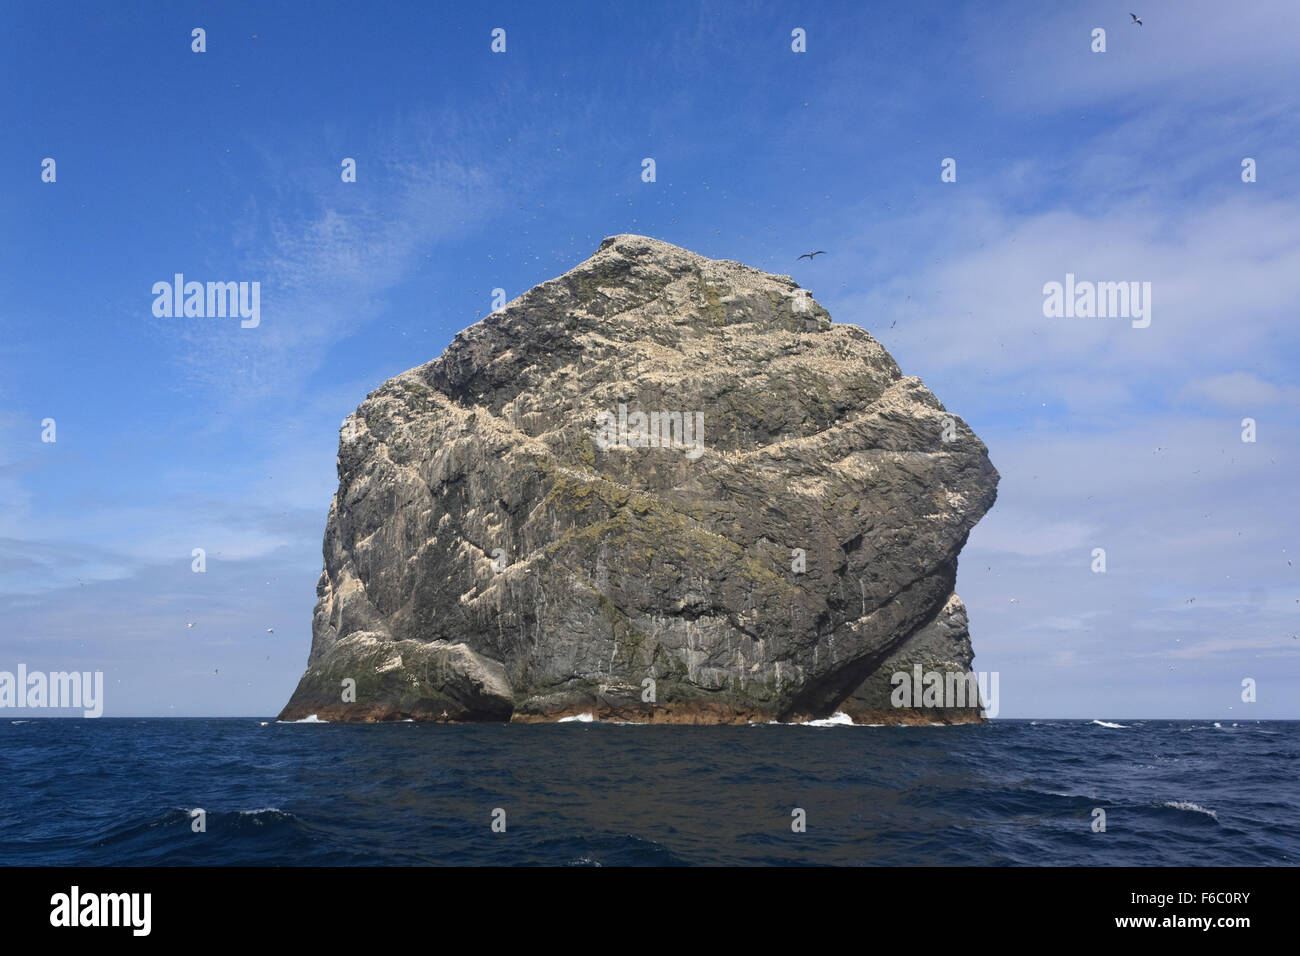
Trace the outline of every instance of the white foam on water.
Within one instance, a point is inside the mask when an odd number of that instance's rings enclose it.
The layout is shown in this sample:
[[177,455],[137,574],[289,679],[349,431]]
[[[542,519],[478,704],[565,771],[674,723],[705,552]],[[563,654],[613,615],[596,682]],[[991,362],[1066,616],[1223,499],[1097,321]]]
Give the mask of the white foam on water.
[[578,722],[587,723],[594,722],[595,719],[592,713],[589,712],[566,717],[558,719],[558,723],[573,722]]
[[1107,728],[1120,729],[1127,729],[1127,725],[1123,725],[1118,723],[1107,722],[1102,720],[1094,719],[1089,723]]
[[827,718],[804,722],[802,726],[819,727],[844,726],[854,726],[854,722],[850,716],[842,712],[836,712]]
[[784,722],[776,720],[771,720],[762,722],[748,721],[746,726],[787,726],[810,727],[857,726],[870,726],[877,727],[886,725],[880,724],[866,724],[862,725],[856,724],[850,716],[842,712],[836,711],[830,717],[799,722]]
[[1192,812],[1199,812],[1208,815],[1217,821],[1217,812],[1203,807],[1195,803],[1188,801],[1166,801],[1161,805],[1170,808]]
[[326,724],[330,721],[321,720],[315,713],[299,720],[291,721],[276,721],[277,723],[286,724]]

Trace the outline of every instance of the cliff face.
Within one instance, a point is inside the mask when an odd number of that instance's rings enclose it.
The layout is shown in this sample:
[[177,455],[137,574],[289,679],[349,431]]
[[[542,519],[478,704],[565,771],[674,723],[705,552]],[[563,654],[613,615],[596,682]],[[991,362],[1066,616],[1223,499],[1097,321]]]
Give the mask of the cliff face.
[[[920,663],[928,670],[969,670],[972,655],[964,608],[953,593],[958,554],[975,522],[994,504],[997,476],[982,442],[917,379],[908,377],[863,328],[836,324],[794,281],[637,235],[607,238],[591,258],[457,335],[441,357],[383,383],[344,423],[338,454],[339,488],[330,507],[308,668],[280,719],[545,720],[583,712],[616,719],[696,723],[823,717],[839,709],[872,721],[920,719],[891,707],[888,673]],[[970,708],[923,719],[979,719]]]

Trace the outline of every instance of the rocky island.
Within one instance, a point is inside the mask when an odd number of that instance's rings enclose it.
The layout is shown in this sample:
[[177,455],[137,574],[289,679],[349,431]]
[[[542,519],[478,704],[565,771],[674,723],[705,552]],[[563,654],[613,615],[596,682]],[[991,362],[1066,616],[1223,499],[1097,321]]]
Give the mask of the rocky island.
[[965,609],[954,591],[958,555],[972,528],[994,503],[998,478],[983,442],[862,328],[837,322],[790,278],[703,256],[652,238],[618,234],[573,270],[534,288],[457,336],[440,357],[383,383],[343,422],[338,453],[338,489],[329,510],[307,670],[279,718],[343,720],[548,721],[588,713],[598,719],[698,724],[816,719],[840,712],[861,723],[980,721],[980,707],[900,708],[891,703],[891,675],[914,670],[968,673],[973,659]]

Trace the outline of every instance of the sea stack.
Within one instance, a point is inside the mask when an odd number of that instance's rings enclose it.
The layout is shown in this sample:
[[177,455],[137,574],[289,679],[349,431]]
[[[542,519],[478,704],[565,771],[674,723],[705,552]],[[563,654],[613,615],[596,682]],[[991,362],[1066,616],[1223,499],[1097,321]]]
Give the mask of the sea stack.
[[973,658],[965,608],[954,592],[958,555],[972,528],[994,503],[998,478],[983,442],[860,326],[838,323],[790,278],[703,256],[642,235],[606,238],[593,256],[458,334],[440,357],[383,383],[342,424],[338,454],[338,489],[329,508],[308,667],[280,719],[498,721],[549,721],[590,712],[596,719],[702,724],[822,718],[839,711],[864,724],[979,721],[980,707],[896,707],[890,675],[911,671],[969,672]]

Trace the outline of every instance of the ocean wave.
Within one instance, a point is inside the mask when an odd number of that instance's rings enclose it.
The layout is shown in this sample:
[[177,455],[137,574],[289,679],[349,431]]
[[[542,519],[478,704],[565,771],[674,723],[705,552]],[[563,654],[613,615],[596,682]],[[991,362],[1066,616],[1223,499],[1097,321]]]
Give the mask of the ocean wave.
[[1217,821],[1217,812],[1203,807],[1193,802],[1187,801],[1165,801],[1162,806],[1174,809],[1192,812],[1198,812],[1208,815]]
[[819,719],[803,722],[802,726],[819,727],[846,726],[855,726],[853,719],[848,715],[842,712],[837,711],[828,718]]
[[[211,809],[204,810],[208,821],[224,819],[235,820],[241,817],[265,817],[269,819],[293,819],[293,814],[276,807],[260,807],[252,809],[223,810]],[[161,811],[156,816],[144,821],[150,826],[169,825],[179,821],[187,823],[192,819],[193,808],[173,806]]]
[[[107,852],[118,865],[129,858],[132,865],[159,865],[173,862],[186,863],[196,862],[195,852],[203,852],[199,836],[193,836],[194,808],[173,806],[140,812],[124,812],[90,826],[76,841],[76,847],[81,853]],[[253,847],[268,848],[272,845],[260,843],[269,833],[299,835],[303,825],[292,814],[272,807],[247,810],[228,810],[206,809],[204,815],[204,833],[210,836],[220,834],[252,842]],[[179,841],[175,835],[179,833],[185,835]]]
[[[1224,727],[1221,722],[1214,722],[1209,725],[1197,725],[1179,728],[1179,732],[1183,733],[1195,731],[1213,730],[1248,729],[1256,729],[1252,728],[1242,727],[1239,723],[1233,722],[1230,727]],[[1256,732],[1264,734],[1276,735],[1281,732],[1260,728]]]
[[277,822],[295,820],[294,815],[275,807],[265,807],[249,810],[237,810],[238,817],[248,818],[254,825],[261,825],[268,822]]
[[1089,723],[1107,728],[1118,729],[1127,729],[1127,725],[1122,725],[1122,724],[1103,721],[1098,719],[1094,719]]
[[748,721],[746,726],[773,726],[806,727],[857,726],[884,726],[879,724],[861,725],[855,724],[850,716],[842,712],[836,712],[829,717],[804,721],[792,721],[788,722],[776,720],[760,721]]
[[276,723],[281,724],[325,724],[330,722],[320,719],[315,713],[299,720],[289,721],[285,721],[277,720]]

